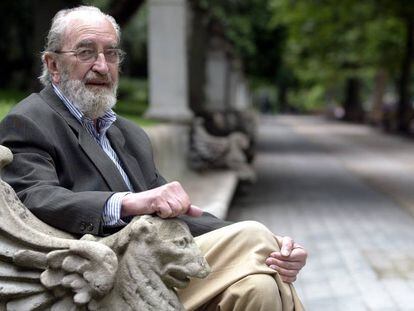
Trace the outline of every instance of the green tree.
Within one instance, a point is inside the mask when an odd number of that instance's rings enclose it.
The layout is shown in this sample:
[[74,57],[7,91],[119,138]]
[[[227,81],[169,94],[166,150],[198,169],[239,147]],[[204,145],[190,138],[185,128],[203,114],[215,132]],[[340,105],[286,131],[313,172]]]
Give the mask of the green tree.
[[282,57],[284,53],[286,38],[286,30],[284,26],[276,25],[271,23],[273,16],[269,0],[243,0],[245,1],[231,0],[224,1],[218,0],[192,0],[193,5],[204,10],[210,20],[220,23],[223,27],[226,38],[232,42],[235,54],[242,59],[245,72],[254,86],[264,84],[273,87],[277,86],[281,90],[279,93],[279,102],[282,109],[286,106],[286,90],[294,84],[294,78],[289,68],[283,65]]
[[327,94],[331,94],[333,89],[337,89],[340,84],[347,90],[342,100],[345,105],[347,119],[360,119],[361,108],[358,91],[361,87],[361,81],[373,80],[376,76],[374,84],[374,99],[378,105],[384,92],[385,84],[384,80],[387,75],[397,82],[399,93],[399,116],[398,121],[400,130],[407,131],[409,126],[411,115],[409,82],[411,75],[411,66],[413,43],[413,3],[408,1],[391,1],[386,0],[378,1],[368,0],[364,1],[346,0],[339,3],[337,1],[273,0],[274,22],[285,26],[289,32],[288,47],[285,60],[294,71],[303,86],[308,87],[323,86]]
[[397,0],[393,1],[389,0],[379,0],[380,4],[384,9],[386,15],[398,19],[403,25],[405,31],[404,36],[404,41],[403,54],[400,60],[400,70],[398,84],[399,84],[398,121],[398,131],[405,133],[409,133],[410,131],[411,123],[413,119],[413,109],[411,104],[412,92],[411,84],[412,78],[412,63],[414,55],[414,4],[412,1],[402,0]]

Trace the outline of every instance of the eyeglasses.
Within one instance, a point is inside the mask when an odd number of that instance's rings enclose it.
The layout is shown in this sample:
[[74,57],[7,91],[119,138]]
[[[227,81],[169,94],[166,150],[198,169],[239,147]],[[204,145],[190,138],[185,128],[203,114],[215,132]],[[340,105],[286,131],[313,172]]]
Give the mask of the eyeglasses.
[[53,53],[61,54],[68,53],[72,53],[80,62],[87,63],[92,63],[96,61],[100,52],[104,55],[106,62],[111,63],[121,63],[126,53],[120,49],[114,48],[108,49],[102,50],[104,51],[99,51],[95,49],[85,48],[81,48],[76,50],[60,51],[56,51]]

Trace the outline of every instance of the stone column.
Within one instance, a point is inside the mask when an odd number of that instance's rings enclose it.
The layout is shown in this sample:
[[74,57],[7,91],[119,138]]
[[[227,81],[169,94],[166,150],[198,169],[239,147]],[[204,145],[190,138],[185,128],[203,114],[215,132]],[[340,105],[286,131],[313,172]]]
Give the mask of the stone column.
[[243,67],[240,59],[234,57],[231,63],[230,81],[229,92],[229,105],[231,110],[239,111],[243,111],[249,109],[251,105],[251,101],[250,96],[249,89],[247,81],[243,72]]
[[189,107],[187,41],[188,8],[186,0],[149,0],[149,46],[150,107],[146,114],[147,117],[152,118],[169,121],[177,121],[179,122],[188,121],[193,117]]
[[248,85],[246,79],[242,76],[241,76],[238,82],[236,89],[235,97],[235,102],[234,106],[235,110],[239,111],[243,111],[248,110],[251,106],[251,98]]
[[229,95],[229,106],[231,111],[237,110],[238,89],[241,78],[241,69],[239,60],[235,58],[232,58],[230,62],[231,66],[230,65],[229,84],[229,89],[228,87]]
[[224,111],[228,109],[228,103],[229,95],[228,91],[229,85],[229,62],[225,44],[220,38],[212,38],[206,58],[206,83],[205,90],[206,110],[211,112]]

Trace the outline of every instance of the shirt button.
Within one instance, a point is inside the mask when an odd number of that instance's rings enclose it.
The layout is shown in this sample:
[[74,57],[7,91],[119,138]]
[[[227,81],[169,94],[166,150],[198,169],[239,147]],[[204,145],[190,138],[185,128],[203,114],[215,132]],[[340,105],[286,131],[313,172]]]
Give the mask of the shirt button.
[[80,230],[83,231],[86,229],[86,224],[83,222],[81,222],[80,225]]
[[87,227],[87,231],[89,231],[90,232],[94,230],[94,225],[90,223],[89,223]]

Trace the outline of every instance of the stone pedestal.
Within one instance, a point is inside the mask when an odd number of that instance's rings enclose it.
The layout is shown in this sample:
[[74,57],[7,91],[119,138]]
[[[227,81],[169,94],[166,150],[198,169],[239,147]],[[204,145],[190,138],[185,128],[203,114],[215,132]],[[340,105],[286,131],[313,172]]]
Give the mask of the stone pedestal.
[[188,10],[186,0],[149,0],[149,66],[150,88],[150,107],[146,114],[147,117],[161,120],[182,122],[191,120],[192,116],[189,106],[187,45],[187,32]]

